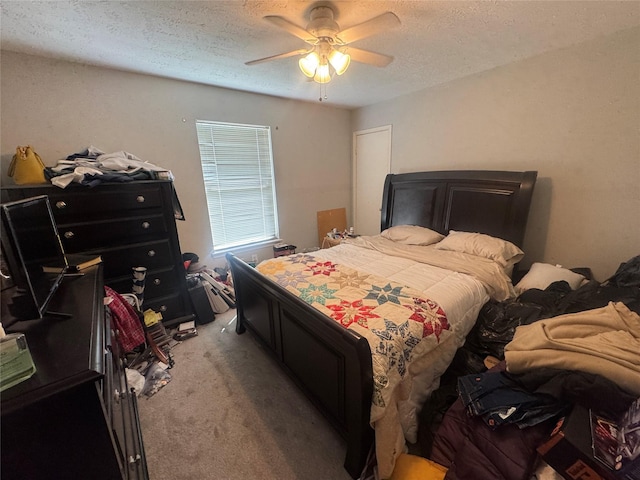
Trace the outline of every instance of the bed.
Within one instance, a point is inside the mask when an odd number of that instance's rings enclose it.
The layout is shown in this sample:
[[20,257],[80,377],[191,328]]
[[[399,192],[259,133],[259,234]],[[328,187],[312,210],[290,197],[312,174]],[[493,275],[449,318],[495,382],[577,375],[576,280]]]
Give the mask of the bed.
[[[387,262],[388,254],[380,244],[389,245],[389,239],[376,236],[358,238],[327,250],[267,260],[254,268],[232,254],[228,255],[237,301],[237,334],[250,330],[347,441],[345,468],[354,479],[360,477],[375,437],[380,477],[388,476],[412,426],[410,420],[430,391],[437,387],[439,378],[472,326],[479,310],[490,297],[509,295],[510,281],[506,286],[507,292],[477,280],[468,271],[450,271],[445,263],[427,267],[414,255],[415,245],[397,248],[392,241],[391,251],[399,256]],[[475,171],[437,171],[387,175],[384,187],[381,224],[381,232],[408,225],[424,227],[447,237],[454,233],[469,232],[484,234],[520,247],[523,239],[537,172]],[[419,313],[419,321],[387,322],[386,314],[364,320],[374,323],[374,328],[357,321],[344,325],[344,302],[370,301],[371,291],[396,297],[380,306],[391,312],[399,312],[398,303],[410,314]],[[335,289],[325,281],[334,273],[337,268],[339,276],[369,276],[367,295],[358,297],[352,289],[335,299]],[[379,340],[393,330],[406,331],[410,328],[423,333],[409,339],[412,350],[394,349]],[[306,275],[310,285],[332,291],[323,298],[300,297],[300,274]],[[381,374],[378,350],[388,348],[393,353],[384,361],[385,375]],[[408,276],[399,270],[396,261],[408,269],[409,285],[402,284]],[[428,258],[452,252],[429,250]],[[456,268],[464,270],[464,262],[459,258],[454,261]],[[441,298],[434,302],[429,296],[434,290]],[[431,276],[436,279],[434,286],[424,279]],[[465,285],[449,299],[448,294],[459,289],[458,284]],[[468,303],[456,308],[458,300]],[[511,265],[501,267],[510,271]]]

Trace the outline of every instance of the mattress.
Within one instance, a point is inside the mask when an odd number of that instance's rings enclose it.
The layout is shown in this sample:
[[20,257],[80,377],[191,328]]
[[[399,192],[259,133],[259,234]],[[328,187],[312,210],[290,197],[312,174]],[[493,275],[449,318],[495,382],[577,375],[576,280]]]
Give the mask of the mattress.
[[[439,385],[439,380],[474,324],[482,305],[492,297],[498,298],[510,294],[512,288],[508,277],[484,259],[462,257],[451,252],[437,252],[429,247],[410,248],[405,246],[399,247],[376,237],[364,237],[329,248],[309,253],[270,259],[258,265],[258,270],[330,317],[357,332],[368,340],[372,354],[374,385],[370,422],[375,431],[378,468],[382,479],[391,476],[396,457],[406,449],[406,442],[416,443],[418,414],[424,401]],[[419,311],[422,324],[414,321],[411,309]]]

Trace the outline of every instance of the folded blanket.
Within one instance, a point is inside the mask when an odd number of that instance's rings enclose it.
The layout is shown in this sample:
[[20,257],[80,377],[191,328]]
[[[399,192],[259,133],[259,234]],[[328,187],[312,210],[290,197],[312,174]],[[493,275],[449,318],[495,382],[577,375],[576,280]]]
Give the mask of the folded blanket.
[[544,319],[530,325],[517,327],[513,340],[505,346],[505,356],[508,371],[514,373],[523,373],[541,367],[557,368],[580,371],[601,375],[609,379],[625,390],[636,395],[640,395],[640,316],[621,303],[611,302],[605,307]]

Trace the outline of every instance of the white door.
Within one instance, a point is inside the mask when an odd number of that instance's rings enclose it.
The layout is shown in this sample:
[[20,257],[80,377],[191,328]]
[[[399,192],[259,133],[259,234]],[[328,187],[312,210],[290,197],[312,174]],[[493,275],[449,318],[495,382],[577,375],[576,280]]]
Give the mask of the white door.
[[384,183],[386,176],[390,172],[391,162],[391,125],[355,132],[353,140],[353,176],[354,182],[353,189],[354,221],[355,233],[362,235],[375,235],[380,233],[382,197]]

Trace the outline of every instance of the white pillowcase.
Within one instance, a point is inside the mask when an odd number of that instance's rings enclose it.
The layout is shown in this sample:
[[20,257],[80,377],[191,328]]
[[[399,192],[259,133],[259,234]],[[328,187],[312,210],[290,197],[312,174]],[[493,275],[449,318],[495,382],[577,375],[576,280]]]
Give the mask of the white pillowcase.
[[444,235],[425,227],[410,225],[401,225],[390,227],[379,234],[383,237],[401,244],[412,245],[420,245],[424,246],[433,244],[438,242],[444,238]]
[[533,288],[544,290],[553,282],[564,280],[569,284],[572,290],[578,288],[585,279],[585,277],[570,270],[557,266],[549,264],[535,262],[531,267],[527,274],[522,278],[514,288],[518,295],[528,289]]
[[511,242],[484,234],[465,232],[459,232],[451,230],[447,236],[434,247],[437,249],[455,251],[487,258],[496,262],[506,268],[510,267],[521,260],[524,255],[523,251]]

